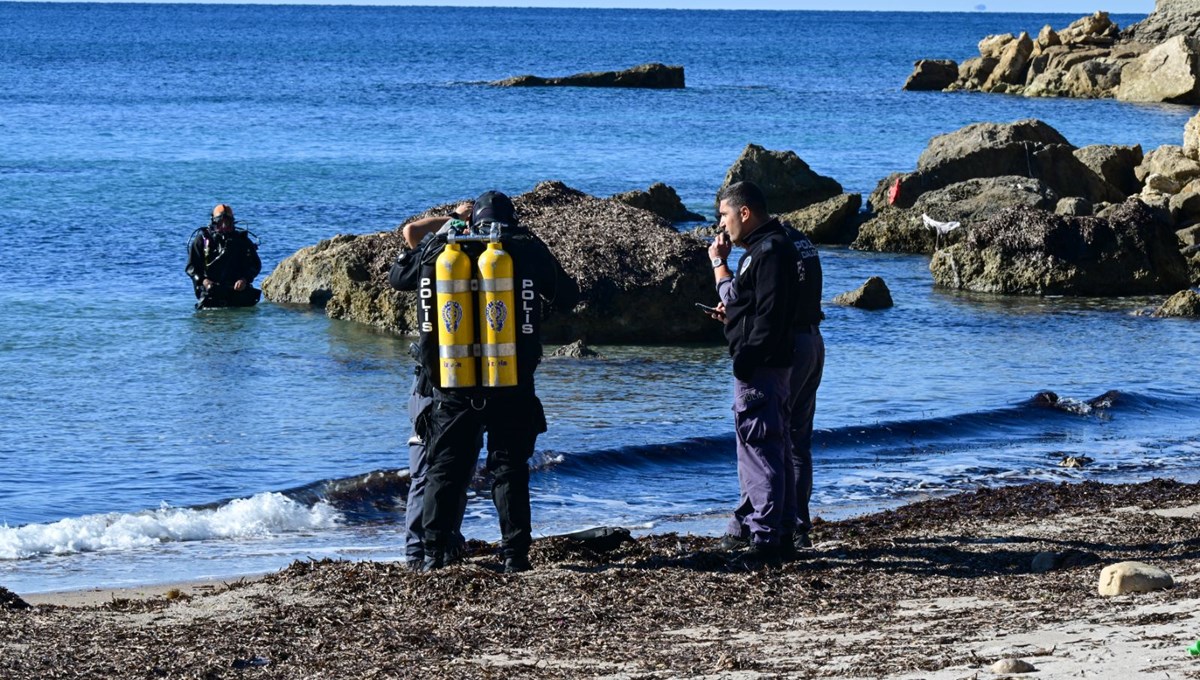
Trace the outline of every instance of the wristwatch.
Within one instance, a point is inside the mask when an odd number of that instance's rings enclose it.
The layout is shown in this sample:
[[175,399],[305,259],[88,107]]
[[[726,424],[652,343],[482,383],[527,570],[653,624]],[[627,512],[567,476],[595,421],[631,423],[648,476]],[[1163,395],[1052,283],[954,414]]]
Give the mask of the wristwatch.
[[712,267],[715,269],[725,265],[725,259],[718,257],[713,257],[711,260]]

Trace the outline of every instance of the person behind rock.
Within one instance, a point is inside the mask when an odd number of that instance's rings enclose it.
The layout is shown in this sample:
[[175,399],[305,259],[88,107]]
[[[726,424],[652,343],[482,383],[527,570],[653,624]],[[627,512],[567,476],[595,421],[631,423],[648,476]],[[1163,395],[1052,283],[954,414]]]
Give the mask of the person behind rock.
[[[427,446],[429,412],[432,406],[432,383],[429,379],[427,369],[418,362],[414,369],[414,376],[409,401],[409,414],[412,432],[408,440],[410,483],[405,509],[405,555],[407,566],[418,571],[425,561],[425,547],[423,521],[423,508],[428,467]],[[417,290],[419,285],[420,265],[419,252],[424,242],[430,240],[437,233],[445,233],[455,221],[465,222],[470,219],[472,202],[464,202],[447,216],[436,215],[411,221],[402,227],[401,232],[406,246],[389,272],[389,282],[396,290]],[[451,555],[457,555],[465,541],[460,532],[456,531],[450,546]],[[466,493],[465,488],[460,500],[459,525],[466,505]]]
[[[511,200],[501,192],[488,191],[474,201],[470,227],[476,232],[487,233],[493,224],[500,224],[503,250],[512,258],[517,307],[496,320],[515,324],[516,385],[504,387],[450,387],[437,384],[439,362],[436,341],[422,359],[433,381],[433,405],[429,421],[429,458],[423,511],[426,551],[424,570],[440,569],[453,558],[452,544],[461,519],[457,503],[473,476],[484,431],[487,435],[486,469],[493,475],[492,496],[500,521],[502,553],[505,573],[529,570],[528,552],[532,537],[528,463],[538,435],[546,430],[545,414],[534,387],[534,374],[542,355],[540,330],[545,308],[568,312],[578,300],[578,289],[545,244],[519,225]],[[446,247],[446,237],[435,237],[422,248],[420,258],[431,264]],[[434,322],[422,329],[424,337],[437,333],[432,325],[453,317],[446,309],[430,316]]]
[[260,273],[262,266],[256,243],[248,231],[236,227],[232,208],[224,203],[213,208],[210,224],[195,231],[189,245],[186,272],[193,282],[198,307],[235,307],[254,306],[259,300],[261,291],[253,287],[253,280]]
[[[769,215],[762,191],[751,182],[739,182],[724,188],[717,197],[722,229],[709,250],[721,303],[734,376],[734,411],[740,499],[721,544],[726,550],[749,546],[750,556],[767,564],[777,564],[791,549],[797,514],[794,466],[791,455],[788,416],[799,290],[798,271],[801,259],[782,225]],[[726,262],[733,243],[745,248],[735,279]]]

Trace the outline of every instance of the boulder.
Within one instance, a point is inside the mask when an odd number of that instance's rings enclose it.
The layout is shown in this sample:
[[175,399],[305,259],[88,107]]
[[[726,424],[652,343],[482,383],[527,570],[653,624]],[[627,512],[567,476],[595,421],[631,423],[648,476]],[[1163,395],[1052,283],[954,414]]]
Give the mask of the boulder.
[[1156,173],[1152,173],[1144,178],[1144,186],[1141,195],[1152,200],[1160,195],[1165,196],[1169,203],[1170,196],[1179,192],[1182,188],[1181,184],[1177,181],[1165,175]]
[[1127,146],[1113,145],[1093,145],[1077,149],[1073,153],[1076,158],[1106,182],[1126,196],[1138,193],[1142,186],[1136,175],[1135,168],[1143,162],[1144,155],[1140,145]]
[[1052,26],[1047,24],[1042,28],[1034,42],[1034,56],[1042,54],[1048,48],[1057,46],[1062,44],[1062,40]]
[[1001,56],[1009,44],[1017,40],[1016,36],[1010,33],[985,36],[978,44],[978,48],[981,58],[999,60]]
[[1176,239],[1162,215],[1133,197],[1112,211],[1108,218],[1070,217],[1030,208],[1011,208],[985,223],[974,225],[959,243],[935,252],[929,266],[936,284],[943,287],[993,293],[1045,295],[1115,296],[1174,292],[1188,286],[1189,271]]
[[603,358],[601,354],[587,346],[582,340],[578,340],[569,344],[558,347],[547,355],[548,358]]
[[[557,182],[543,182],[529,192],[513,198],[521,223],[542,239],[581,288],[581,302],[571,314],[551,316],[542,329],[546,342],[564,342],[581,338],[600,343],[660,343],[720,340],[720,326],[696,311],[689,302],[711,296],[712,284],[705,243],[691,235],[679,233],[662,218],[616,201],[589,196]],[[402,243],[399,229],[389,232],[359,236],[340,236],[300,250],[283,261],[263,283],[264,296],[273,301],[323,306],[328,316],[362,322],[401,333],[415,333],[415,294],[392,291],[386,277]]]
[[947,89],[957,89],[978,90],[988,78],[993,70],[999,63],[999,59],[978,57],[966,60],[959,67],[959,73],[958,80]]
[[1200,113],[1198,113],[1186,122],[1184,133],[1184,143],[1183,148],[1185,156],[1194,160],[1200,160]]
[[1200,180],[1194,180],[1170,197],[1169,206],[1172,222],[1176,225],[1191,225],[1200,220]]
[[740,181],[752,181],[762,189],[766,198],[768,207],[774,213],[783,213],[800,209],[840,195],[843,191],[841,185],[834,179],[817,174],[793,151],[773,151],[754,144],[748,144],[739,157],[728,170],[721,189]]
[[647,210],[671,222],[683,222],[704,221],[704,216],[690,211],[684,206],[677,193],[673,188],[660,182],[652,185],[645,191],[637,190],[614,195],[612,199],[640,209]]
[[1111,45],[1120,34],[1119,27],[1111,21],[1108,12],[1098,11],[1093,14],[1077,20],[1064,29],[1058,32],[1058,36],[1062,43],[1070,45],[1075,44]]
[[992,673],[999,675],[1018,674],[1033,673],[1037,670],[1034,665],[1021,659],[1015,659],[1009,658],[999,660],[992,664],[991,669]]
[[1085,199],[1077,197],[1067,197],[1059,200],[1054,210],[1055,214],[1070,216],[1087,216],[1093,214],[1093,206]]
[[685,87],[684,67],[680,66],[670,66],[659,63],[648,63],[621,71],[585,72],[563,77],[541,77],[533,75],[517,76],[502,80],[491,82],[490,85],[505,87],[551,86],[607,87],[624,88],[669,89],[680,89]]
[[856,218],[862,203],[862,195],[855,193],[846,193],[799,210],[780,215],[780,220],[786,222],[796,229],[806,234],[815,244],[843,244],[853,242],[857,229]]
[[1122,71],[1120,84],[1116,91],[1117,98],[1124,101],[1151,102],[1163,102],[1189,104],[1200,103],[1200,43],[1197,39],[1178,36],[1155,47],[1143,55],[1129,62]]
[[1184,248],[1190,248],[1200,246],[1200,225],[1194,225],[1176,231],[1177,237]]
[[1185,257],[1186,255],[1189,272],[1190,283],[1194,286],[1200,286],[1200,247],[1184,250]]
[[1060,196],[1080,196],[1094,203],[1123,200],[1125,196],[1073,156],[1074,147],[1052,127],[1038,120],[1023,120],[1010,124],[976,123],[952,132],[934,137],[919,158],[916,172],[892,176],[884,180],[871,195],[869,202],[876,211],[889,204],[887,198],[894,182],[899,181],[898,197],[891,205],[903,208],[911,207],[922,193],[970,179],[1015,175],[1040,179]]
[[952,84],[958,77],[959,71],[957,63],[952,60],[927,60],[915,61],[913,72],[904,84],[903,89],[911,91],[926,91],[943,90]]
[[1142,593],[1171,588],[1174,584],[1173,578],[1165,571],[1157,567],[1136,561],[1127,561],[1105,567],[1101,573],[1098,585],[1098,593],[1102,596],[1108,597],[1134,593]]
[[1172,145],[1163,145],[1145,155],[1144,159],[1134,170],[1135,176],[1139,181],[1145,183],[1148,177],[1153,174],[1158,174],[1176,183],[1181,187],[1200,176],[1200,162],[1187,156],[1183,147]]
[[834,297],[833,304],[854,307],[866,310],[877,310],[891,308],[894,304],[888,287],[882,277],[872,276],[865,283],[855,290],[840,294]]
[[1063,96],[1084,99],[1111,98],[1119,85],[1125,62],[1115,61],[1105,58],[1077,63],[1069,69],[1062,82]]
[[[885,208],[861,225],[851,248],[859,250],[886,252],[931,253],[938,247],[957,243],[971,224],[986,221],[1006,208],[1025,206],[1053,210],[1058,200],[1058,195],[1041,181],[1014,176],[968,180],[922,194],[910,209]],[[938,222],[958,222],[964,226],[939,238],[936,232],[925,225],[922,216],[926,214]]]
[[1152,317],[1191,317],[1200,316],[1200,294],[1193,290],[1189,289],[1178,292],[1169,298],[1153,312]]
[[1023,32],[1018,38],[1008,43],[1003,49],[998,58],[998,63],[982,86],[983,91],[996,91],[1001,84],[1012,85],[1024,85],[1026,78],[1026,73],[1033,50],[1033,42],[1028,34]]
[[1122,34],[1123,39],[1156,45],[1176,36],[1200,37],[1200,6],[1193,0],[1157,0],[1154,11],[1143,20],[1128,27]]

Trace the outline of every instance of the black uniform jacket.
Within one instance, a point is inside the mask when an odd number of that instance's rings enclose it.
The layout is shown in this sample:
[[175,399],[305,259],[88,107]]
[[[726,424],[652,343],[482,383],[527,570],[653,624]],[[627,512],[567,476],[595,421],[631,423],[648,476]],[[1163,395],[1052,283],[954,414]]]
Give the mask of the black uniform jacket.
[[735,291],[734,300],[726,306],[725,335],[729,343],[731,355],[737,359],[736,364],[747,367],[786,367],[792,364],[794,330],[797,317],[799,253],[778,220],[771,219],[742,240],[745,248],[734,283]]
[[262,264],[255,244],[246,230],[238,229],[224,233],[205,227],[197,231],[189,246],[189,255],[186,272],[192,279],[195,286],[200,287],[204,278],[212,280],[220,286],[230,288],[239,280],[250,282],[261,272]]

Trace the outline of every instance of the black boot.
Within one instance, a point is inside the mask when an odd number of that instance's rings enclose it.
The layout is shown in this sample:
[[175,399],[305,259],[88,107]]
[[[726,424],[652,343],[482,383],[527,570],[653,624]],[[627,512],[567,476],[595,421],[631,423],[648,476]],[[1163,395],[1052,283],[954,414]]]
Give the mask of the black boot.
[[421,566],[421,572],[429,572],[446,567],[446,560],[445,553],[440,550],[427,550],[424,561]]
[[526,555],[521,554],[507,556],[504,561],[503,572],[507,574],[519,573],[529,571],[533,568]]

